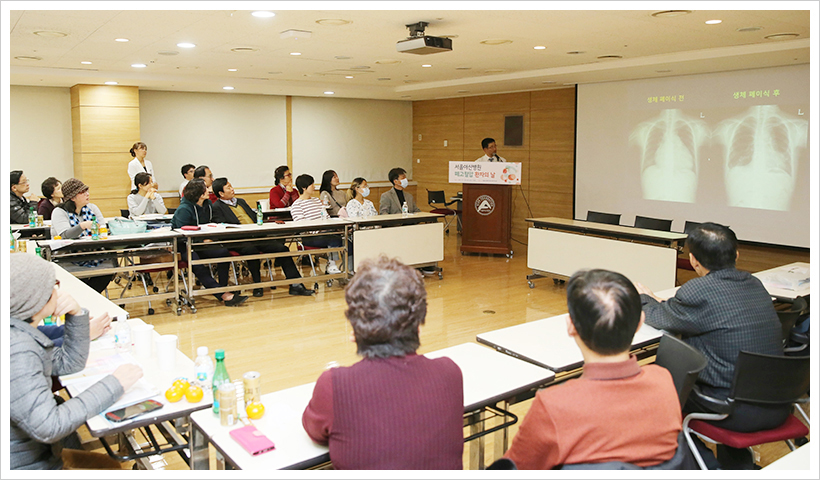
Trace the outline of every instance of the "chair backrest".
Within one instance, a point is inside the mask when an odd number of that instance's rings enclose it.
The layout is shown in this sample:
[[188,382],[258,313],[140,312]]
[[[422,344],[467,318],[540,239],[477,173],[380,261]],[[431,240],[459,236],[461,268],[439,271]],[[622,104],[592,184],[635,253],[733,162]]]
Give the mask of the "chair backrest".
[[129,218],[130,216],[130,210],[128,209],[121,209],[121,216],[125,218]]
[[621,214],[604,213],[600,212],[592,211],[588,211],[586,221],[616,225],[619,225]]
[[781,323],[782,331],[784,342],[790,338],[791,331],[794,327],[800,317],[806,313],[808,307],[806,300],[802,297],[797,297],[788,310],[779,310],[776,312]]
[[428,196],[428,204],[432,206],[434,204],[445,204],[446,202],[445,195],[444,191],[433,191],[427,190]]
[[636,216],[634,226],[638,228],[648,229],[662,231],[671,231],[672,220],[659,219],[650,217]]
[[659,345],[655,363],[667,369],[671,375],[678,394],[681,407],[685,404],[700,372],[707,366],[708,360],[701,352],[681,340],[669,335],[663,335]]
[[268,199],[259,199],[261,200],[257,200],[257,205],[261,205],[263,210],[269,210],[270,208],[270,200]]
[[564,465],[559,469],[566,470],[697,470],[698,466],[687,444],[683,430],[678,434],[678,445],[674,455],[668,460],[659,464],[645,467],[639,467],[631,463],[615,461],[610,462],[598,463],[572,464]]
[[175,208],[168,208],[167,211],[168,214],[174,214],[177,209]]
[[488,470],[517,470],[517,467],[513,460],[503,457],[495,461],[485,469]]
[[683,233],[688,234],[695,228],[702,224],[699,222],[685,221],[684,229]]
[[810,382],[810,357],[793,357],[757,354],[741,351],[736,362],[733,383],[729,398],[741,402],[757,404],[790,404],[795,402],[799,399],[808,391]]

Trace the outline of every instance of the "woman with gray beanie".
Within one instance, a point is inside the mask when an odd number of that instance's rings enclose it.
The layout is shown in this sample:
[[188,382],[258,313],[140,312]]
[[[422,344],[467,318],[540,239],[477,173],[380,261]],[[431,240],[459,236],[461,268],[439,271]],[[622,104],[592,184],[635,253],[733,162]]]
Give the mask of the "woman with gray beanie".
[[[72,374],[81,371],[85,366],[89,351],[89,311],[81,308],[71,296],[59,290],[53,266],[37,256],[24,253],[10,255],[10,343],[9,383],[10,443],[10,460],[12,469],[58,469],[63,467],[63,458],[70,465],[86,468],[111,468],[110,457],[90,452],[62,450],[61,440],[69,436],[88,419],[109,407],[142,376],[141,367],[129,364],[120,366],[115,371],[72,399],[59,403],[51,392],[51,376]],[[63,347],[57,347],[35,327],[47,315],[64,315],[66,320]]]

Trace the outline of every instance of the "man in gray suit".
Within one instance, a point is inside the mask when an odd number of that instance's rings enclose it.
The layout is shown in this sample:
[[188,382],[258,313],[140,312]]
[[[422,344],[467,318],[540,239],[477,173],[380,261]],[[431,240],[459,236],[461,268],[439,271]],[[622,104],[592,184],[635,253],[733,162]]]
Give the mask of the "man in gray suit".
[[394,187],[380,196],[379,215],[390,214],[398,214],[402,213],[402,206],[405,201],[408,204],[408,213],[415,213],[421,211],[416,204],[411,194],[405,191],[408,184],[405,170],[399,167],[389,170],[388,179]]

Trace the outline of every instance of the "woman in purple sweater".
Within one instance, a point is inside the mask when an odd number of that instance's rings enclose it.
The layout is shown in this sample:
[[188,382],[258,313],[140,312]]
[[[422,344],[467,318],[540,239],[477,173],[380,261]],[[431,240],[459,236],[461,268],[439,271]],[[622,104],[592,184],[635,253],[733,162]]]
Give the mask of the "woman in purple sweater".
[[358,353],[365,358],[354,365],[326,370],[318,379],[311,399],[303,415],[303,427],[315,442],[329,445],[330,457],[335,469],[461,469],[463,442],[463,388],[461,371],[450,358],[429,359],[415,353],[419,345],[419,326],[424,323],[427,308],[426,293],[421,277],[417,271],[393,259],[382,258],[362,262],[345,292],[348,307],[345,314],[352,327]]

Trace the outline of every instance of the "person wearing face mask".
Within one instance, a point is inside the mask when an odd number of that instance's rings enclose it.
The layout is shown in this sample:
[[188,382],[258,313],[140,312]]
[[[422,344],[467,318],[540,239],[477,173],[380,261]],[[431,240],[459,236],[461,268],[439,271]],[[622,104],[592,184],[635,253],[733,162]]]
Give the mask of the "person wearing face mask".
[[370,190],[365,179],[361,177],[354,179],[346,194],[348,200],[345,209],[349,217],[353,218],[375,216],[377,213],[373,203],[365,198],[370,195]]
[[394,187],[380,196],[380,203],[379,214],[398,214],[402,213],[402,206],[406,201],[409,213],[414,213],[422,211],[417,206],[411,194],[405,191],[408,184],[405,170],[399,167],[390,170],[388,174],[388,179]]
[[339,210],[344,207],[347,201],[345,192],[338,190],[339,178],[335,171],[328,170],[323,173],[320,189],[320,199],[322,203],[328,205],[328,212],[330,216],[335,217],[339,216]]

